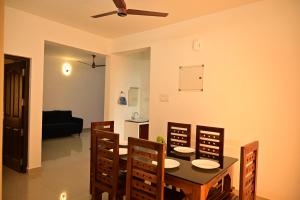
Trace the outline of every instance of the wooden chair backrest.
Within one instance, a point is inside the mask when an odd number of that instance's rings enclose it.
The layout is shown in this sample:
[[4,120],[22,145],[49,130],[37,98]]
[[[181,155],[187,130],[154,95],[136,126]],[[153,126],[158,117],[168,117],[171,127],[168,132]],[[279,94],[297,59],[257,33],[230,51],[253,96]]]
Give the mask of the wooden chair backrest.
[[257,180],[258,152],[259,141],[255,141],[253,142],[241,147],[240,174],[239,198],[241,200],[256,200],[256,184]]
[[103,130],[111,132],[114,132],[114,121],[103,121],[99,122],[92,122],[91,124],[91,128],[92,130],[95,129]]
[[[128,140],[128,151],[127,168],[126,191],[126,199],[129,200],[135,199],[140,200],[163,200],[164,194],[164,173],[165,145],[160,143],[152,142],[147,140],[129,137]],[[153,164],[152,161],[157,162],[157,165]]]
[[197,125],[196,128],[196,157],[197,159],[202,158],[206,158],[218,161],[220,165],[221,168],[223,168],[223,162],[224,142],[224,129],[222,128],[212,127]]
[[119,167],[119,135],[114,133],[101,130],[94,129],[92,136],[93,147],[95,148],[93,152],[93,157],[94,163],[92,169],[94,176],[92,181],[93,189],[93,193],[99,190],[103,192],[108,192],[112,200],[117,198],[118,187]]
[[172,153],[174,147],[181,146],[186,147],[190,147],[191,145],[191,124],[176,123],[172,122],[168,122],[167,137],[167,155],[176,157],[178,156],[173,154],[175,153]]
[[[102,130],[112,132],[114,132],[114,121],[102,121],[100,122],[92,122],[91,125],[91,135],[93,135],[95,129],[96,130]],[[91,141],[90,146],[91,144],[90,161],[90,193],[92,193],[92,186],[93,174],[94,176],[92,169],[93,164],[94,166],[93,156],[93,152],[95,148],[93,147],[92,136],[91,137]]]

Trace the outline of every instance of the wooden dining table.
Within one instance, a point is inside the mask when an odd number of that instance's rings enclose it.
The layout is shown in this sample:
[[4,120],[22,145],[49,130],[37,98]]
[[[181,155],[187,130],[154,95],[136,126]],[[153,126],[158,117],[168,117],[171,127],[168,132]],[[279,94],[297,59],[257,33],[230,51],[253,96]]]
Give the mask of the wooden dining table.
[[[167,156],[166,158],[177,160],[181,164],[177,167],[172,169],[165,169],[165,184],[170,185],[174,187],[179,188],[183,191],[188,199],[193,200],[197,200],[216,199],[217,197],[226,196],[226,194],[230,193],[232,189],[232,185],[234,164],[238,161],[238,159],[226,156],[224,158],[223,168],[211,169],[203,169],[193,166],[191,162],[185,159],[176,158]],[[120,169],[126,169],[127,159],[127,155],[121,155],[120,158]],[[214,194],[210,190],[216,185],[221,182],[222,180],[222,187],[219,191]],[[195,159],[194,156],[191,156],[191,160]],[[209,196],[210,193],[213,196]]]
[[212,194],[216,196],[211,199],[218,197],[224,196],[231,192],[233,175],[234,164],[238,159],[230,157],[224,156],[224,163],[223,168],[211,169],[203,169],[193,166],[191,162],[186,160],[175,158],[170,158],[176,160],[180,163],[179,167],[172,169],[165,169],[165,183],[181,189],[185,194],[188,199],[195,200],[206,200],[208,196],[210,189],[212,188],[222,180],[222,189],[214,194]]

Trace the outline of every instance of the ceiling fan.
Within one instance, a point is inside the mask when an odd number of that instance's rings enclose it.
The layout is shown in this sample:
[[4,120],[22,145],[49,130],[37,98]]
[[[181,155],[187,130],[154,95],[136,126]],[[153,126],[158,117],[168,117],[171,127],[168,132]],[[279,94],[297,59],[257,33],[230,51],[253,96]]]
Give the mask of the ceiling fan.
[[107,65],[96,65],[95,63],[95,59],[96,55],[92,55],[93,62],[91,63],[93,64],[86,63],[81,61],[77,61],[83,64],[91,66],[93,68],[100,67],[104,67]]
[[168,15],[168,13],[157,12],[151,11],[141,10],[131,9],[127,9],[126,4],[124,0],[113,0],[114,3],[117,8],[117,10],[92,16],[90,17],[95,18],[97,18],[111,15],[116,14],[121,17],[124,17],[128,15],[135,15],[148,16],[163,17],[167,17]]

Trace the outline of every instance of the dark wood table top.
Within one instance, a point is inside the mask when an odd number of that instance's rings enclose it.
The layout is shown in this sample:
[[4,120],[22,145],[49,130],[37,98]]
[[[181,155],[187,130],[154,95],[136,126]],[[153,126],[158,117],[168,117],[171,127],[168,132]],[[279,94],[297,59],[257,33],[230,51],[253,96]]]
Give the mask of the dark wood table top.
[[[177,160],[180,164],[180,166],[176,168],[172,169],[165,169],[165,175],[169,175],[192,182],[198,184],[205,184],[209,182],[217,176],[223,173],[232,165],[236,162],[238,161],[238,159],[226,156],[224,156],[224,159],[223,168],[211,169],[203,169],[196,167],[192,165],[191,161],[181,159],[168,156],[166,158]],[[125,162],[127,162],[127,155],[123,155],[119,157]],[[196,158],[193,156],[191,156],[191,160],[193,160]]]
[[186,160],[170,157],[166,157],[168,158],[176,160],[180,163],[180,166],[176,168],[172,169],[165,169],[165,173],[166,175],[170,175],[179,178],[184,179],[184,180],[199,184],[205,184],[209,182],[217,176],[221,174],[227,170],[233,164],[238,161],[238,159],[226,156],[224,156],[224,164],[222,170],[221,168],[213,169],[203,169],[193,166],[191,162]]

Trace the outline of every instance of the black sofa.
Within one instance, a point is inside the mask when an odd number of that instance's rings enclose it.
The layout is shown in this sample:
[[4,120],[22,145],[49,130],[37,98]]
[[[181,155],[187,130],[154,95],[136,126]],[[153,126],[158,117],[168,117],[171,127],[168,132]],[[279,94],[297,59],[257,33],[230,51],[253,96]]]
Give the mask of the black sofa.
[[66,136],[77,133],[79,134],[82,132],[83,124],[83,119],[75,117],[72,117],[72,111],[65,111],[56,110],[52,111],[43,111],[42,128],[42,135],[43,139],[57,137]]

